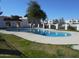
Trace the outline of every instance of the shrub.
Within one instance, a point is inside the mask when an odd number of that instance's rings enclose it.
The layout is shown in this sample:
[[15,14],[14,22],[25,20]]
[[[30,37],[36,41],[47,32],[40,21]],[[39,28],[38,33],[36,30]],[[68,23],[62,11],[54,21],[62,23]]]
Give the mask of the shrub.
[[71,26],[68,26],[68,30],[72,31],[76,31],[76,28]]

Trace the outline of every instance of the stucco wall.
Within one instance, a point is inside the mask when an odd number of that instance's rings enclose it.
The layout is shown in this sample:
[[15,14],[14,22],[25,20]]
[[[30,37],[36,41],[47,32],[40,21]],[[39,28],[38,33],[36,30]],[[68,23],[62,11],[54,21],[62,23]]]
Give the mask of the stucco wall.
[[[22,21],[20,21],[20,27],[28,27],[29,25],[28,26],[28,22],[27,18],[21,18]],[[6,23],[7,21],[4,21],[4,18],[6,17],[1,17],[0,15],[0,28],[2,28],[6,27]],[[17,27],[17,21],[9,21],[11,23],[11,27]]]
[[6,27],[5,26],[4,18],[2,17],[0,17],[0,28]]

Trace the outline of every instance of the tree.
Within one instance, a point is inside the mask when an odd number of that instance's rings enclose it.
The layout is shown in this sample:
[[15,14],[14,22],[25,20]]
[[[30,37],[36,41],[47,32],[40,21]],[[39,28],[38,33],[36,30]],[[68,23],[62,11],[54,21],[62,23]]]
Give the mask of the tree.
[[59,25],[65,24],[65,22],[63,16],[60,20],[59,18]]
[[14,20],[19,21],[20,19],[19,20],[20,16],[15,15],[13,16],[12,14],[11,19]]
[[28,14],[24,15],[28,17],[28,21],[33,24],[38,24],[39,23],[40,25],[42,19],[44,21],[47,17],[46,13],[42,10],[39,4],[35,1],[31,1],[29,4],[28,11],[27,9],[27,13]]
[[59,22],[59,20],[58,19],[54,19],[53,22],[54,24],[58,24]]

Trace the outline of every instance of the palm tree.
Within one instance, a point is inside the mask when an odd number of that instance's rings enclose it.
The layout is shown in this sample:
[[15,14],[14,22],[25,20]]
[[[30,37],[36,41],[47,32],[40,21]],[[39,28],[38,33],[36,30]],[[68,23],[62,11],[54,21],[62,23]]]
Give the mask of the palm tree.
[[24,15],[28,17],[28,21],[32,24],[37,24],[35,25],[40,24],[41,24],[41,20],[43,20],[44,21],[47,17],[46,13],[42,10],[39,4],[35,1],[31,1],[29,4],[28,11],[27,9],[27,13],[28,14]]

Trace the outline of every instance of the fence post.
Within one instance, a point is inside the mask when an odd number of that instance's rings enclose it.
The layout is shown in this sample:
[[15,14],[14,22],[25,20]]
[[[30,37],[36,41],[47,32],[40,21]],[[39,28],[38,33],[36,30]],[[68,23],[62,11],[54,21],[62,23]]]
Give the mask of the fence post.
[[68,24],[65,24],[65,30],[68,30]]
[[58,24],[54,25],[56,26],[56,29],[58,29]]

